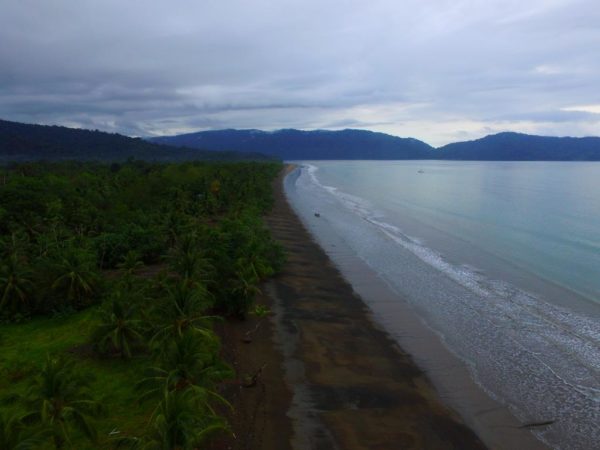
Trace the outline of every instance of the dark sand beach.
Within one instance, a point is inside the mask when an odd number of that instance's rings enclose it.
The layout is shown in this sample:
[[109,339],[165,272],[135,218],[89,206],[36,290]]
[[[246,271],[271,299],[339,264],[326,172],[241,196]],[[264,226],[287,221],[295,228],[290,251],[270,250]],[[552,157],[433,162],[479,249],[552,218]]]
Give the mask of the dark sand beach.
[[[222,324],[220,332],[226,357],[236,369],[239,379],[226,387],[225,394],[232,403],[235,411],[230,416],[234,437],[217,443],[215,448],[280,450],[291,449],[481,449],[486,448],[475,433],[466,426],[456,414],[443,404],[430,382],[408,354],[404,352],[372,320],[368,309],[306,230],[287,202],[282,187],[283,172],[274,184],[275,204],[266,221],[274,237],[284,246],[288,257],[283,271],[264,286],[259,302],[268,306],[272,312],[268,318],[251,318],[245,322]],[[250,343],[245,337],[248,331],[252,331]]]

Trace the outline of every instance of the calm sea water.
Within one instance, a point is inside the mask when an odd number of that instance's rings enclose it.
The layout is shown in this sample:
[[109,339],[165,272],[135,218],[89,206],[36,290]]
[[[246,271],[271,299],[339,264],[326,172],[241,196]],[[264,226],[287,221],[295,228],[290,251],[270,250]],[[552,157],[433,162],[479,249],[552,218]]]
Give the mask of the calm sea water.
[[599,448],[600,436],[600,163],[401,161],[397,162],[337,161],[301,163],[301,168],[286,179],[286,191],[293,206],[307,224],[317,221],[328,226],[347,246],[397,292],[441,338],[446,346],[467,364],[472,377],[489,395],[507,405],[523,423],[553,421],[552,425],[536,428],[537,437],[556,448]]

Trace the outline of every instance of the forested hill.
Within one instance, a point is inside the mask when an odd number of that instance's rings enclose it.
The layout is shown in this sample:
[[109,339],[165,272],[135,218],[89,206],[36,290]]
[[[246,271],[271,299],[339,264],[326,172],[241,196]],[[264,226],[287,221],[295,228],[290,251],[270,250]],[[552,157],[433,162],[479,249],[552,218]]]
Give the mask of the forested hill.
[[269,132],[254,130],[225,130],[207,131],[150,139],[157,143],[202,148],[212,150],[234,149],[238,151],[258,151],[287,160],[333,159],[398,159],[492,160],[505,161],[534,160],[545,161],[600,161],[600,138],[545,137],[514,133],[501,133],[473,141],[454,143],[436,149],[421,141],[409,138],[401,138],[381,133],[359,130],[325,131],[301,131],[292,129]]
[[434,150],[430,145],[416,139],[396,137],[382,133],[350,129],[338,131],[319,130],[309,131],[287,129],[270,132],[255,130],[229,130],[206,131],[174,136],[154,138],[150,140],[157,143],[215,150],[228,150],[233,149],[240,151],[259,152],[287,160],[343,159],[347,160],[358,159],[431,159]]
[[97,131],[51,126],[25,124],[0,120],[0,163],[10,161],[55,160],[77,160],[122,161],[130,158],[152,161],[223,160],[260,160],[268,157],[289,160],[335,159],[346,160],[360,159],[383,160],[428,159],[461,160],[534,161],[600,161],[600,137],[546,137],[507,132],[489,136],[472,141],[453,143],[436,149],[421,141],[411,138],[402,138],[382,133],[350,129],[338,131],[319,130],[307,131],[288,129],[271,132],[256,130],[216,130],[171,136],[143,139]]
[[592,137],[577,138],[569,137],[550,137],[530,135],[508,132],[488,136],[477,140],[449,144],[436,150],[439,159],[458,160],[485,160],[528,161],[600,161],[600,137]]
[[245,152],[218,152],[187,148],[182,148],[156,144],[139,138],[133,138],[117,134],[56,126],[49,126],[26,124],[0,120],[0,162],[46,160],[50,161],[69,160],[122,161],[131,158],[152,161],[222,160],[254,160],[267,159],[264,155]]

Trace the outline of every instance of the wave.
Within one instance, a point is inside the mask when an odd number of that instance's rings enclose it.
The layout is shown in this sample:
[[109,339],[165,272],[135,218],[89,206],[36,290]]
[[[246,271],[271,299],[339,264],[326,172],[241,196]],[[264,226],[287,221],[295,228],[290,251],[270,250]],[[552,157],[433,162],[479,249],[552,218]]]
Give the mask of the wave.
[[[442,340],[467,363],[476,381],[495,397],[506,400],[520,417],[530,417],[532,408],[522,402],[540,403],[544,393],[529,394],[524,387],[510,394],[503,377],[527,377],[530,370],[536,373],[535,383],[542,383],[556,395],[555,405],[545,405],[540,409],[561,419],[569,415],[562,403],[566,403],[578,419],[570,419],[574,423],[583,416],[588,420],[590,415],[594,417],[589,424],[579,423],[580,432],[584,430],[592,435],[600,431],[592,426],[600,414],[600,328],[598,320],[551,303],[506,281],[490,279],[481,271],[473,267],[451,263],[440,253],[426,246],[418,238],[408,235],[397,226],[387,221],[385,215],[375,209],[369,201],[320,182],[317,176],[318,167],[306,164],[303,168],[314,186],[328,194],[346,210],[368,224],[374,232],[384,235],[391,242],[414,255],[420,260],[475,295],[443,300],[452,304],[436,303],[434,314],[440,315],[443,309],[448,310],[448,317],[458,309],[465,315],[477,318],[472,323],[479,323],[482,330],[467,330],[483,343],[488,342],[491,349],[495,344],[493,336],[506,347],[501,350],[509,365],[513,357],[514,367],[497,367],[496,374],[481,374],[481,360],[493,358],[457,336],[447,338],[448,329],[436,329],[442,336]],[[525,387],[534,385],[534,379],[524,383]],[[504,384],[500,389],[496,383]]]

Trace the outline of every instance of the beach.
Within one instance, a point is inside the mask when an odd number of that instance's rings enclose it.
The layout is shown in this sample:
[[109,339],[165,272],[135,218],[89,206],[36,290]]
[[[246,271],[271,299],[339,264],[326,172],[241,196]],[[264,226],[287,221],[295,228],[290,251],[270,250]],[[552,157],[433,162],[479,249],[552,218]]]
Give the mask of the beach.
[[[272,311],[268,319],[252,317],[243,322],[232,322],[220,326],[225,356],[237,371],[239,379],[227,386],[224,393],[234,406],[230,418],[233,436],[215,444],[217,448],[252,449],[482,449],[486,447],[477,435],[442,400],[430,381],[410,355],[403,351],[374,321],[368,308],[307,231],[288,203],[282,187],[284,172],[274,183],[275,205],[265,220],[273,236],[286,249],[287,261],[281,273],[263,286],[263,293],[258,301]],[[251,342],[246,338],[250,331]]]

